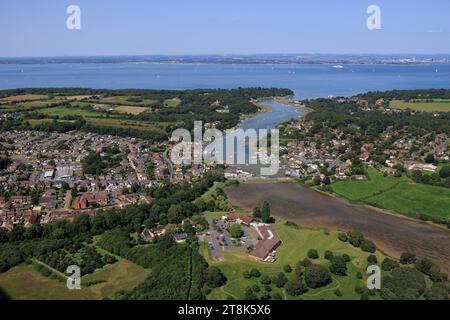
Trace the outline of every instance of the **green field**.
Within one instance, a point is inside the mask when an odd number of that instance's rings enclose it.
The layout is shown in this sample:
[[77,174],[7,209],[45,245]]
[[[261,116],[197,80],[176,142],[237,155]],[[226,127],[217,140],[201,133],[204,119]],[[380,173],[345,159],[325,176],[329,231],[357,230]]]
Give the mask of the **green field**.
[[401,183],[393,189],[376,196],[366,199],[367,202],[376,206],[401,213],[405,213],[409,215],[416,216],[423,214],[430,216],[442,218],[446,218],[450,217],[450,189],[431,186],[427,185],[407,183]]
[[[150,269],[144,269],[126,260],[121,260],[112,265],[108,265],[92,274],[82,277],[82,290],[71,290],[67,289],[66,284],[56,280],[52,280],[35,271],[31,265],[22,265],[14,268],[4,273],[0,274],[0,291],[4,292],[10,299],[27,300],[71,300],[75,299],[86,300],[84,299],[92,300],[101,299],[105,297],[112,297],[113,294],[121,290],[129,290],[133,288],[143,281],[150,273]],[[83,283],[91,282],[94,281],[105,281],[88,287],[83,287]]]
[[437,112],[445,112],[450,111],[450,100],[438,99],[434,99],[433,102],[420,101],[418,102],[408,102],[401,100],[394,100],[390,102],[390,107],[397,109],[410,109],[418,111]]
[[101,116],[104,114],[101,112],[99,112],[91,110],[74,107],[52,107],[54,108],[50,108],[40,109],[39,112],[40,113],[53,116],[61,116],[59,117],[76,115],[84,117],[96,117]]
[[364,181],[347,180],[335,182],[332,186],[334,191],[338,194],[352,201],[358,201],[384,191],[388,189],[405,180],[404,178],[396,178],[391,176],[385,177],[377,170],[373,168],[368,168],[367,171],[368,175],[368,179]]
[[122,119],[106,118],[87,118],[87,123],[98,126],[118,127],[125,128],[130,128],[143,131],[158,131],[163,132],[170,123],[143,122]]
[[[153,99],[144,99],[140,97],[130,96],[113,96],[109,97],[105,97],[100,99],[100,103],[115,104],[119,105],[140,106],[149,106],[158,102],[157,100]],[[139,100],[143,100],[138,102],[133,101],[134,99]]]
[[333,191],[337,194],[353,202],[369,204],[392,211],[417,217],[421,214],[441,218],[446,218],[450,217],[450,212],[448,209],[450,206],[450,189],[413,183],[405,177],[397,178],[389,176],[385,177],[375,169],[368,167],[368,173],[369,179],[365,181],[359,181],[349,180],[336,182],[332,184]]
[[[328,261],[323,258],[325,250],[329,250],[336,254],[347,254],[352,258],[348,265],[348,276],[333,276],[333,282],[326,287],[310,290],[298,298],[315,300],[326,299],[359,299],[359,295],[354,291],[355,285],[365,285],[366,277],[357,280],[356,275],[357,271],[365,274],[364,270],[367,264],[366,260],[369,254],[363,252],[347,243],[342,242],[337,239],[338,232],[334,231],[325,232],[325,230],[302,229],[296,229],[285,225],[283,221],[278,221],[274,226],[279,236],[283,242],[277,251],[277,261],[273,263],[267,263],[256,261],[248,257],[244,251],[234,252],[224,251],[224,261],[212,261],[207,245],[201,248],[202,253],[209,263],[218,267],[223,271],[229,281],[224,287],[215,289],[208,295],[208,299],[224,299],[228,296],[242,299],[246,288],[255,284],[259,285],[263,289],[259,278],[244,279],[243,272],[252,268],[256,268],[264,275],[273,276],[283,271],[283,266],[288,263],[294,269],[297,262],[307,257],[308,249],[316,249],[321,259],[313,260],[315,264],[329,265]],[[272,290],[271,294],[278,292],[286,299],[295,299],[287,294],[284,289],[280,289],[271,284]],[[386,258],[381,252],[376,253],[379,262]],[[333,292],[338,288],[344,296],[338,298]],[[286,273],[288,278],[294,278],[294,270],[291,274]]]
[[164,101],[164,105],[168,106],[169,107],[178,107],[176,106],[180,105],[181,101],[180,99],[173,98],[175,99],[168,99]]

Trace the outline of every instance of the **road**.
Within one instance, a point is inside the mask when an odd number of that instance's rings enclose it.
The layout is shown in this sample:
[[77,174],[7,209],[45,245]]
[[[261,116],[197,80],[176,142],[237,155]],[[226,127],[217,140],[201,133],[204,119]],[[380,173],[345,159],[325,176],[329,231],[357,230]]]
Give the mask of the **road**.
[[223,260],[222,248],[221,247],[217,238],[220,234],[218,232],[214,230],[214,225],[213,218],[208,215],[206,215],[206,219],[207,219],[209,225],[209,229],[208,244],[210,248],[212,255],[215,260]]
[[172,179],[173,177],[173,165],[169,158],[168,157],[168,150],[166,150],[163,154],[163,159],[167,164],[169,172],[169,178]]

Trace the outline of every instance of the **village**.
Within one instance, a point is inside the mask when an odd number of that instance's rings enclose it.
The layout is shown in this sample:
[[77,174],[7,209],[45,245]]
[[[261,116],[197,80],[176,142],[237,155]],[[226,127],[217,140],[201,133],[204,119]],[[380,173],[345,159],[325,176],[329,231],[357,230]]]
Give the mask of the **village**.
[[48,224],[59,218],[72,220],[79,214],[94,214],[101,210],[110,209],[121,209],[131,204],[152,203],[152,198],[146,193],[146,189],[169,181],[173,183],[189,182],[202,174],[207,168],[200,166],[194,166],[187,168],[173,165],[167,158],[167,151],[163,144],[148,144],[143,140],[83,132],[59,133],[51,133],[35,131],[9,131],[4,133],[0,141],[0,147],[3,153],[0,180],[0,227],[11,230],[17,225],[28,227],[36,223]]

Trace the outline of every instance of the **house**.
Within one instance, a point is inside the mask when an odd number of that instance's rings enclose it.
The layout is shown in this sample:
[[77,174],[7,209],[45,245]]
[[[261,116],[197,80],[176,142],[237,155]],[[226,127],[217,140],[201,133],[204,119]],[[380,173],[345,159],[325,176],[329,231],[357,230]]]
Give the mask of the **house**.
[[437,166],[430,164],[414,163],[407,169],[412,170],[427,171],[434,172],[437,170]]
[[261,238],[255,246],[253,250],[249,254],[249,256],[255,259],[266,262],[275,262],[275,251],[281,244],[281,240],[273,228],[269,226],[260,226],[255,228],[258,233],[260,238]]
[[237,213],[231,213],[226,216],[227,219],[232,220],[239,224],[250,225],[254,220],[254,218],[250,216],[244,215]]
[[87,200],[86,198],[82,196],[78,196],[77,198],[76,196],[73,202],[73,207],[75,210],[79,210],[86,209],[87,207]]
[[188,235],[185,233],[175,233],[174,235],[173,233],[173,238],[176,243],[184,243],[187,239]]
[[25,225],[24,223],[25,228],[29,228],[30,227],[34,224],[36,223],[38,216],[36,213],[32,213],[25,216],[24,215],[24,219]]
[[144,229],[141,233],[141,237],[147,242],[151,242],[153,240],[155,236],[148,228],[144,228]]

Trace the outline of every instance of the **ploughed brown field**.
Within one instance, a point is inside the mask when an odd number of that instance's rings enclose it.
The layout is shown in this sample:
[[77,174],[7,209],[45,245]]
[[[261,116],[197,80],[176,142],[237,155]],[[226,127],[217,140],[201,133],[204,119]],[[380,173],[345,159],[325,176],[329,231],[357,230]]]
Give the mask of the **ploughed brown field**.
[[294,221],[303,226],[325,228],[349,231],[354,230],[363,232],[365,236],[375,242],[379,249],[392,256],[397,258],[404,252],[408,250],[420,257],[427,257],[438,263],[445,272],[450,273],[450,232],[442,228],[396,215],[386,214],[372,208],[351,205],[342,200],[328,196],[294,183],[251,183],[230,187],[224,190],[233,204],[245,209],[252,209],[266,200],[271,204],[271,210],[272,214],[283,219]]

